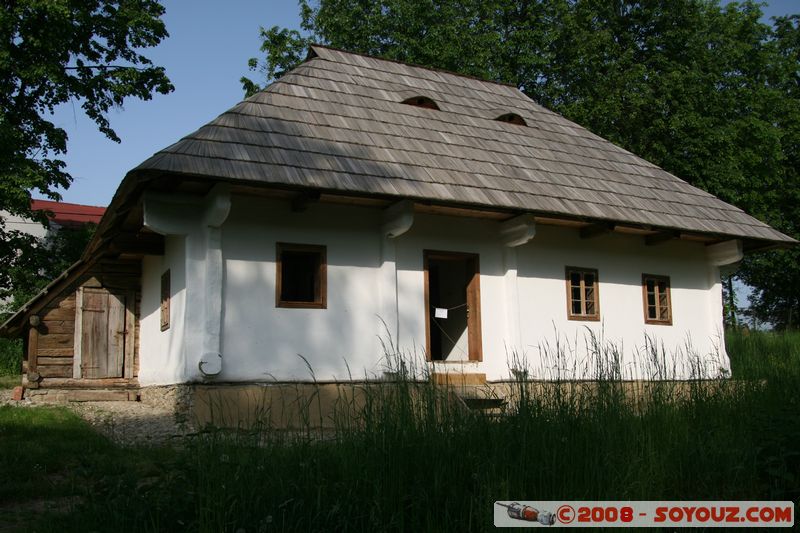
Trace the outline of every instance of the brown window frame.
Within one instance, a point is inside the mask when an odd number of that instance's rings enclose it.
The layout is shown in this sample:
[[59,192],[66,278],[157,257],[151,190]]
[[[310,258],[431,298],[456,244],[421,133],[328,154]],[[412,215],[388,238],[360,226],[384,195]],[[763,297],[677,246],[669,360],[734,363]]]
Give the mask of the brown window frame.
[[[567,315],[569,320],[596,321],[600,320],[599,276],[597,269],[567,266],[565,269],[565,279],[567,299]],[[586,305],[584,276],[591,273],[594,277],[594,304],[595,312],[591,315],[585,313]],[[574,313],[572,309],[572,290],[571,273],[580,273],[580,283],[581,305],[582,313],[578,314]]]
[[[276,244],[276,308],[327,309],[327,250],[325,245],[315,245],[288,243],[279,243]],[[320,254],[319,266],[315,278],[314,297],[314,301],[296,301],[284,300],[281,298],[282,292],[282,258],[283,252],[314,252]]]
[[[672,325],[673,317],[671,301],[671,285],[669,276],[648,274],[642,274],[642,284],[643,306],[644,319],[646,324],[661,325]],[[658,286],[659,281],[666,283],[666,306],[668,314],[668,319],[650,318],[648,310],[649,306],[647,296],[648,296],[647,285],[648,280],[654,280],[654,296],[656,303],[656,312],[660,316],[660,307],[658,304],[659,299]]]
[[161,275],[160,317],[160,325],[161,331],[165,331],[169,329],[170,325],[170,311],[171,289],[171,274],[169,268]]

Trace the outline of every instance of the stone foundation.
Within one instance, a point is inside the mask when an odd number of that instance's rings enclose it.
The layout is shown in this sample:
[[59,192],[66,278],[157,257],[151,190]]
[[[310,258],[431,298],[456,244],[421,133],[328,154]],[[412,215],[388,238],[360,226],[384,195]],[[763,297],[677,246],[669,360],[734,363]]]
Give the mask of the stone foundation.
[[[682,400],[701,389],[705,393],[715,393],[722,389],[735,393],[739,384],[731,381],[717,380],[696,382],[636,381],[599,383],[595,382],[492,382],[479,385],[449,383],[444,385],[427,382],[399,382],[387,381],[324,383],[201,383],[146,387],[124,390],[27,389],[24,396],[34,402],[49,403],[124,400],[137,400],[165,415],[174,417],[174,423],[185,433],[212,427],[232,429],[270,429],[300,431],[352,427],[363,424],[363,413],[371,407],[393,406],[392,402],[401,402],[404,409],[412,402],[414,409],[435,409],[437,413],[455,409],[468,409],[477,405],[494,405],[496,409],[486,414],[501,415],[504,408],[512,410],[522,398],[541,400],[546,404],[553,400],[566,397],[571,401],[590,401],[598,395],[610,395],[645,409],[650,403],[641,399],[668,402]],[[381,416],[377,408],[371,415]]]

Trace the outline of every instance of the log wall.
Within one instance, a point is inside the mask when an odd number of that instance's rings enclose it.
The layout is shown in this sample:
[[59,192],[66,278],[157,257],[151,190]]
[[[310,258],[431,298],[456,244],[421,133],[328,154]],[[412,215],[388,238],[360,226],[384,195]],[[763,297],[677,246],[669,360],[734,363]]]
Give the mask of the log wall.
[[[104,288],[108,291],[134,295],[134,327],[132,333],[134,337],[133,361],[124,361],[125,368],[132,364],[134,380],[138,373],[139,331],[139,323],[141,299],[141,260],[118,260],[104,259],[97,262],[65,289],[56,296],[38,313],[39,325],[29,327],[26,345],[27,360],[23,368],[28,386],[33,387],[61,386],[65,380],[72,381],[75,352],[76,308],[78,288],[83,287]],[[120,380],[123,385],[128,380]]]

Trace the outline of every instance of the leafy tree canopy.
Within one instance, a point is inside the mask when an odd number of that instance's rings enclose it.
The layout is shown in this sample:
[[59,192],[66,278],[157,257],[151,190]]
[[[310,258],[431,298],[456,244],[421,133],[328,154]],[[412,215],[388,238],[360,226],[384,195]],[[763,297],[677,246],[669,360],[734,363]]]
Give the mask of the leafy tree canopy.
[[[454,71],[517,86],[529,97],[793,236],[800,237],[798,170],[800,141],[800,68],[800,16],[776,18],[771,25],[762,22],[760,4],[751,0],[722,6],[715,0],[322,0],[315,4],[299,0],[302,32],[276,27],[261,30],[263,59],[250,59],[250,68],[261,73],[262,80],[241,79],[248,95],[260,89],[258,81],[268,82],[302,62],[309,44],[316,42],[342,49]],[[800,314],[800,256],[795,249],[748,256],[740,272],[741,278],[755,288],[753,303],[761,318],[777,325],[797,325]]]
[[[67,136],[64,130],[55,126],[48,118],[59,104],[75,100],[109,139],[120,142],[108,121],[107,113],[113,106],[120,106],[130,97],[148,100],[154,92],[165,94],[174,90],[163,68],[154,66],[141,50],[156,45],[169,35],[161,18],[165,9],[155,0],[1,0],[0,13],[0,210],[46,222],[44,215],[30,212],[31,192],[35,190],[52,199],[59,199],[58,188],[68,188],[72,180],[60,158],[67,151]],[[30,240],[17,232],[8,231],[0,218],[0,261],[8,267],[0,270],[0,297],[7,296],[11,288],[11,272],[22,266],[22,258],[35,252]]]

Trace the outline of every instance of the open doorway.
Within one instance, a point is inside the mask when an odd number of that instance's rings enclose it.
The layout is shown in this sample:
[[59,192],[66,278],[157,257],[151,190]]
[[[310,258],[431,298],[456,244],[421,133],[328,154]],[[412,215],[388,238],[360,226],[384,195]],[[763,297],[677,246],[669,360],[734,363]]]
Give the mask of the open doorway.
[[480,283],[478,254],[430,251],[425,250],[424,255],[426,321],[426,352],[429,360],[454,362],[461,361],[482,361],[480,321]]

